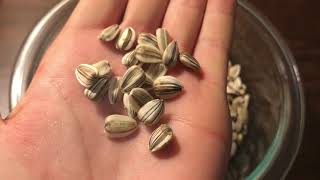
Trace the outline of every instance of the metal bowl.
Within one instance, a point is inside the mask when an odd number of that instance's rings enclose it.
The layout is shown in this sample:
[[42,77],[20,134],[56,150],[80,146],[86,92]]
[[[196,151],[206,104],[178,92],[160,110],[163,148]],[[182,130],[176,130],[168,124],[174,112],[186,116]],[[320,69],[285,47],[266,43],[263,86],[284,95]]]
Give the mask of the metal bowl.
[[[291,53],[279,35],[268,20],[246,1],[239,1],[238,4],[235,32],[233,44],[230,54],[232,60],[242,66],[242,77],[247,85],[252,98],[249,106],[249,116],[250,120],[248,130],[248,134],[235,157],[231,160],[227,179],[280,179],[284,178],[291,166],[297,154],[301,142],[304,125],[304,99],[300,77],[295,63]],[[62,27],[72,11],[77,2],[72,0],[63,0],[42,18],[26,40],[19,54],[13,75],[11,85],[10,103],[11,110],[17,104],[25,92],[31,80],[41,58],[50,43]]]

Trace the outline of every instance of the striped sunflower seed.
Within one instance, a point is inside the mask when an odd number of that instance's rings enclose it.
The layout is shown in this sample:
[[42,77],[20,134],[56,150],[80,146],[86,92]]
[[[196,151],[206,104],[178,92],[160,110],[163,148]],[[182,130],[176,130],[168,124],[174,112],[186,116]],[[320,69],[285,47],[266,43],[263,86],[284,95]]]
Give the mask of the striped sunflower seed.
[[187,53],[180,53],[180,55],[179,59],[182,64],[187,67],[193,69],[191,70],[199,71],[200,69],[200,65],[199,63],[194,57]]
[[156,48],[150,45],[142,44],[144,45],[139,45],[137,46],[135,51],[136,53],[135,57],[141,62],[144,63],[161,63],[162,61],[162,57],[160,53],[159,49]]
[[136,40],[136,33],[133,28],[129,27],[127,28],[125,28],[125,29],[120,35],[117,40],[116,44],[116,48],[122,51],[126,51],[130,50],[133,46]]
[[154,81],[154,87],[153,89],[156,96],[163,99],[168,99],[176,96],[182,91],[183,87],[183,86],[175,77],[169,76],[161,76]]
[[139,63],[138,59],[135,58],[135,51],[133,51],[135,50],[131,51],[125,54],[122,59],[122,64],[126,66],[126,67],[130,67],[134,65],[137,65]]
[[155,152],[163,148],[167,145],[169,144],[169,143],[173,138],[173,132],[171,128],[166,124],[162,124],[156,130],[155,129],[151,135],[149,142],[149,149],[151,152]]
[[158,44],[156,36],[150,33],[141,33],[138,38],[138,44],[141,45],[150,45],[156,48],[158,48]]
[[148,91],[142,88],[136,88],[132,89],[129,95],[130,101],[134,102],[140,107],[141,107],[147,103],[148,102],[152,100],[153,100],[153,98]]
[[138,112],[138,119],[142,121],[145,125],[151,126],[157,124],[160,120],[162,115],[163,115],[165,107],[164,104],[164,100],[160,99],[156,99],[149,101],[149,102],[142,106]]
[[147,75],[144,83],[141,87],[142,88],[147,90],[148,91],[154,90],[153,89],[153,80],[148,76]]
[[164,64],[158,63],[160,64],[146,64],[142,65],[143,70],[144,69],[146,76],[150,78],[151,80],[155,80],[157,78],[161,76],[164,76],[167,72],[167,68]]
[[87,88],[91,87],[96,81],[97,76],[98,74],[98,70],[94,66],[87,64],[81,64],[76,68],[75,73],[76,78],[80,84]]
[[125,93],[129,92],[134,88],[142,86],[144,84],[146,77],[144,72],[142,68],[136,65],[134,65],[129,68],[123,76],[120,86],[121,90]]
[[132,118],[136,118],[137,114],[137,113],[140,108],[138,105],[138,104],[130,102],[129,96],[131,96],[127,93],[126,92],[123,96],[123,103],[125,111],[127,112],[128,116]]
[[93,66],[98,70],[98,74],[96,75],[100,78],[102,77],[106,77],[110,78],[112,74],[112,70],[111,66],[108,61],[104,60],[100,61],[92,65]]
[[168,66],[169,67],[174,67],[176,64],[178,60],[179,56],[179,50],[177,44],[177,43],[178,42],[174,41],[170,43],[165,50],[163,54],[163,60],[164,64]]
[[161,53],[164,53],[165,49],[166,49],[169,43],[169,38],[167,30],[163,28],[158,28],[156,31],[156,36],[158,44],[159,49]]
[[109,137],[114,138],[118,138],[125,137],[131,134],[137,129],[138,125],[136,121],[136,120],[127,116],[119,115],[109,115],[105,120],[105,132],[108,133]]
[[109,41],[111,41],[115,39],[118,35],[120,31],[119,26],[118,24],[113,24],[115,25],[112,25],[104,29],[98,37],[100,40],[108,42]]
[[94,84],[89,88],[86,88],[84,91],[84,95],[90,99],[93,100],[97,100],[103,97],[107,94],[109,88],[108,83],[108,78],[104,77],[102,78],[101,78]]
[[121,96],[122,92],[120,91],[120,87],[121,77],[112,77],[109,82],[109,86],[108,95],[109,103],[111,104],[115,104]]

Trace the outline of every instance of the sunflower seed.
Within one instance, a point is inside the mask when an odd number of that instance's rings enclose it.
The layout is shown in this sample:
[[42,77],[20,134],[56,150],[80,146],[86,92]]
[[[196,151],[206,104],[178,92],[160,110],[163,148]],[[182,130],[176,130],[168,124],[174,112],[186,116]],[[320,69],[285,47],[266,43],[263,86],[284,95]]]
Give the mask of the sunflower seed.
[[141,33],[138,38],[138,44],[141,45],[150,45],[156,48],[158,48],[158,44],[156,36],[152,35],[154,34],[148,33]]
[[131,49],[134,44],[136,40],[136,34],[133,28],[129,27],[122,32],[117,40],[116,44],[116,48],[123,51],[127,51]]
[[144,83],[141,87],[142,88],[148,90],[146,91],[151,91],[153,88],[153,83],[154,81],[148,76],[147,75]]
[[133,89],[132,89],[129,96],[130,100],[130,101],[134,102],[132,101],[136,102],[136,104],[140,107],[144,105],[148,102],[152,100],[153,100],[153,98],[148,91],[142,88],[135,88]]
[[134,88],[139,87],[145,82],[146,77],[144,72],[142,68],[136,65],[134,65],[129,68],[123,76],[120,87],[121,87],[121,89],[124,93],[129,92]]
[[167,72],[167,68],[164,64],[158,63],[160,64],[146,64],[142,65],[143,70],[144,69],[146,76],[150,78],[151,80],[155,80],[157,78],[161,76],[164,76]]
[[140,107],[138,105],[131,102],[130,101],[129,97],[130,95],[126,93],[123,96],[123,103],[125,111],[127,112],[129,117],[134,118],[136,118],[137,114],[138,111]]
[[115,25],[112,25],[104,29],[98,37],[100,40],[108,42],[109,41],[111,41],[115,39],[118,35],[120,31],[119,26],[118,24],[113,24]]
[[8,119],[8,114],[2,113],[0,113],[0,119],[4,121]]
[[138,127],[137,124],[136,120],[127,116],[119,115],[109,115],[105,120],[105,132],[107,132],[110,137],[114,138],[118,138],[125,137],[133,133],[137,128]]
[[154,87],[153,89],[156,96],[163,99],[168,99],[174,97],[179,94],[182,90],[183,89],[183,85],[175,78],[171,76],[161,76],[154,81]]
[[112,77],[110,80],[109,85],[108,96],[110,104],[115,104],[118,100],[118,98],[119,100],[122,93],[120,90],[120,87],[121,77]]
[[187,67],[193,69],[191,70],[199,71],[200,69],[200,65],[199,63],[194,57],[187,53],[180,53],[180,55],[179,59],[181,63]]
[[149,149],[151,152],[155,152],[163,148],[167,145],[168,145],[171,140],[172,140],[173,136],[173,132],[171,128],[167,125],[166,124],[162,124],[155,130],[153,132],[150,138],[149,143]]
[[162,61],[162,57],[159,50],[156,48],[150,45],[142,44],[144,45],[139,45],[137,46],[135,51],[136,53],[135,57],[141,62],[144,63],[161,63]]
[[179,56],[179,51],[176,41],[174,41],[170,43],[165,50],[163,54],[163,60],[164,64],[168,66],[169,67],[174,67],[176,64],[178,60]]
[[135,58],[135,51],[133,51],[135,50],[131,51],[125,54],[122,59],[122,64],[126,66],[126,67],[130,67],[134,65],[137,65],[139,63],[138,59]]
[[230,80],[234,80],[238,77],[239,77],[241,70],[241,66],[237,64],[238,65],[233,65],[233,66],[231,65],[228,71],[228,77]]
[[93,100],[97,100],[103,97],[107,94],[109,86],[108,85],[108,78],[104,77],[100,79],[88,89],[85,89],[84,91],[84,95],[90,99]]
[[138,112],[138,119],[142,121],[145,125],[151,126],[157,124],[160,120],[165,108],[164,104],[164,100],[160,99],[156,99],[149,101],[149,102],[142,106]]
[[169,43],[169,38],[167,30],[163,28],[159,28],[156,30],[156,34],[158,45],[159,48],[161,53],[165,53],[164,52],[167,47]]
[[81,64],[76,68],[75,73],[76,77],[79,83],[85,87],[88,88],[90,87],[95,83],[97,75],[98,75],[98,70],[94,66],[87,64]]
[[101,61],[100,61],[92,65],[93,66],[98,70],[98,74],[96,75],[100,78],[103,77],[107,77],[110,78],[112,74],[112,69],[108,61],[104,60],[103,60]]

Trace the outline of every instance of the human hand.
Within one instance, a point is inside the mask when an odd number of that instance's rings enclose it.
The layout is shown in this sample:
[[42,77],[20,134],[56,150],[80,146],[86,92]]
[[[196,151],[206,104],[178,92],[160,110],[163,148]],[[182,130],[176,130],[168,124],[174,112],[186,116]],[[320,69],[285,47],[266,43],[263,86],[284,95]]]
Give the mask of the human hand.
[[[67,24],[46,53],[24,98],[11,114],[8,121],[0,124],[0,179],[30,179],[34,180],[51,179],[67,180],[74,179],[116,179],[120,180],[145,179],[170,179],[200,180],[223,179],[229,158],[230,146],[230,127],[225,93],[228,50],[230,44],[235,0],[170,0],[114,0],[81,0],[77,6]],[[141,126],[140,130],[128,140],[109,140],[104,133],[104,117],[120,110],[109,107],[106,102],[94,103],[83,96],[83,90],[75,79],[74,72],[77,65],[81,63],[92,63],[106,58],[111,64],[115,74],[122,75],[125,69],[121,63],[121,54],[115,50],[112,43],[102,43],[96,38],[103,28],[118,22],[123,27],[131,26],[138,32],[155,32],[155,29],[162,26],[167,29],[171,37],[177,41],[181,51],[192,52],[201,64],[202,74],[200,78],[190,71],[178,70],[172,73],[183,83],[185,92],[180,97],[166,103],[166,110],[164,119],[173,129],[176,140],[160,153],[154,154],[149,152],[147,146],[150,134],[150,129]]]

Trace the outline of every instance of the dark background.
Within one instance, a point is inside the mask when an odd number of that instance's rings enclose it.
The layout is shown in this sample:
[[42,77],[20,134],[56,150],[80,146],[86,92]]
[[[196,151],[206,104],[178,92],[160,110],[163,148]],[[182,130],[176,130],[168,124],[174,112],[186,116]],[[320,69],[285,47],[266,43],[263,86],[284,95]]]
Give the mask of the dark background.
[[[306,118],[305,131],[301,149],[295,162],[286,179],[303,180],[316,180],[320,179],[320,140],[317,139],[320,133],[320,45],[320,0],[248,0],[251,2],[266,15],[280,32],[290,47],[295,57],[303,80],[306,99]],[[8,112],[8,101],[9,83],[16,55],[25,37],[35,24],[58,0],[0,0],[0,89],[1,93],[0,98],[0,112]]]

